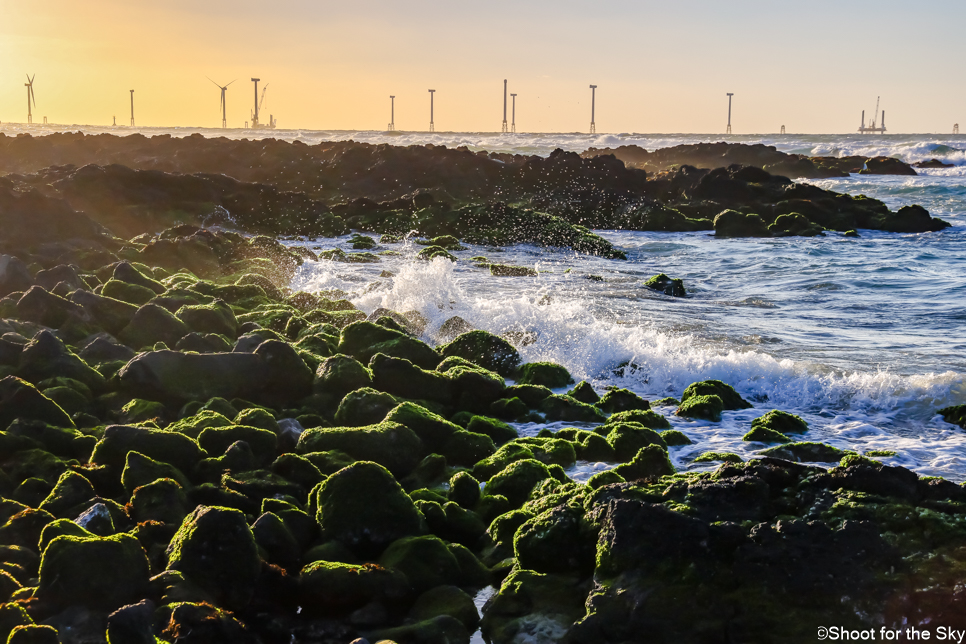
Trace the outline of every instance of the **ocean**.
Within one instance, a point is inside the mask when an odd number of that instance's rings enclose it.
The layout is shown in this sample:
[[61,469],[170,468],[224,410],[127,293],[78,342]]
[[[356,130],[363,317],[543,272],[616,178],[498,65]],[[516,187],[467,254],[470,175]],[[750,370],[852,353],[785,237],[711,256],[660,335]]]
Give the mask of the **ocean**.
[[[897,452],[878,460],[958,481],[966,480],[966,431],[944,422],[935,410],[966,400],[966,135],[723,135],[406,133],[280,130],[257,133],[229,129],[231,138],[266,136],[312,144],[325,140],[349,140],[402,145],[429,143],[526,154],[548,154],[557,147],[573,151],[636,144],[649,150],[678,144],[714,141],[769,144],[783,151],[815,155],[889,155],[911,162],[936,158],[955,167],[923,170],[915,177],[857,175],[813,182],[826,189],[878,198],[893,208],[918,203],[953,226],[936,234],[892,234],[861,230],[859,239],[832,232],[819,238],[717,239],[707,233],[597,232],[627,252],[628,261],[604,260],[567,251],[522,245],[496,249],[477,246],[456,253],[461,262],[415,260],[419,246],[409,241],[379,248],[400,252],[375,264],[305,263],[291,283],[296,290],[341,289],[366,313],[381,307],[422,313],[429,321],[424,338],[432,343],[441,324],[454,315],[491,332],[524,331],[531,342],[519,349],[525,361],[555,360],[602,391],[609,384],[628,388],[650,399],[679,395],[690,382],[713,378],[730,383],[755,407],[725,414],[720,424],[674,418],[672,407],[658,408],[694,443],[669,450],[678,469],[708,469],[715,464],[692,463],[696,456],[711,449],[751,457],[764,446],[740,440],[754,418],[773,408],[800,414],[812,428],[804,438],[863,453],[877,449]],[[531,266],[540,271],[537,277],[494,277],[468,260],[481,254],[496,262]],[[673,298],[645,289],[643,281],[660,272],[685,280],[688,298]],[[223,135],[223,130],[141,128],[142,133]],[[346,248],[346,238],[301,241],[313,249]],[[582,480],[606,465],[582,462],[572,474]],[[130,128],[63,128],[123,134]],[[543,425],[521,424],[520,433],[533,434]],[[2,125],[0,131],[15,135],[18,126]]]

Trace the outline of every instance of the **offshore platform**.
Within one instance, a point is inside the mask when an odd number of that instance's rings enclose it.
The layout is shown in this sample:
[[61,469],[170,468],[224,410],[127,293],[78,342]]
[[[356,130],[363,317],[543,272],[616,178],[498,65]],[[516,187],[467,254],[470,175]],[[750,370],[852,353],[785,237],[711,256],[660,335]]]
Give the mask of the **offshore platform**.
[[873,114],[873,118],[868,128],[865,124],[865,110],[862,111],[861,124],[858,130],[859,133],[878,133],[883,134],[886,132],[886,128],[884,120],[884,109],[881,113],[881,120],[878,120],[878,127],[877,124],[877,118],[879,114],[879,109],[880,97],[877,97],[876,111]]

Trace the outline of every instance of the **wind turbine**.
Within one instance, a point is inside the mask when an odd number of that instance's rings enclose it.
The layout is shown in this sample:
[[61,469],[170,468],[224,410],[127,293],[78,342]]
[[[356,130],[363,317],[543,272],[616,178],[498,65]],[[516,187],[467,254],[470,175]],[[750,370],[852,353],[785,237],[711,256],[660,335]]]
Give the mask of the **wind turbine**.
[[236,79],[224,86],[221,86],[217,83],[208,77],[207,78],[221,90],[220,106],[223,114],[222,125],[223,129],[227,129],[226,110],[226,92],[228,87],[238,79]]
[[35,97],[33,89],[33,82],[36,75],[35,73],[33,78],[28,75],[27,76],[28,83],[24,83],[27,88],[28,121],[28,124],[32,124],[32,116],[31,101],[33,101],[33,107],[36,107]]

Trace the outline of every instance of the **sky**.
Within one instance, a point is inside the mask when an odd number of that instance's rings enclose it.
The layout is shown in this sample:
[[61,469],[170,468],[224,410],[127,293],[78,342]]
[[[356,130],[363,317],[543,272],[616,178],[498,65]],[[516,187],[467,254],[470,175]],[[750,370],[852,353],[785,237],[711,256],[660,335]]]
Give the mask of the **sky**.
[[961,33],[966,13],[963,1],[902,2],[746,0],[599,0],[591,3],[568,0],[447,0],[167,0],[149,3],[138,0],[43,0],[0,0],[0,122],[26,122],[26,74],[35,74],[36,122],[91,125],[126,124],[130,118],[129,89],[135,89],[135,115],[138,126],[220,127],[219,89],[205,77],[227,84],[228,126],[240,127],[251,118],[254,75],[268,85],[263,109],[287,129],[386,129],[393,94],[397,130],[426,130],[429,123],[429,88],[435,89],[436,131],[499,131],[502,121],[504,77],[517,97],[516,121],[518,132],[587,132],[590,120],[590,84],[597,84],[596,123],[598,132],[723,133],[727,120],[727,92],[734,92],[732,122],[734,134],[776,133],[783,124],[789,133],[842,133],[856,130],[863,109],[870,118],[879,95],[890,133],[949,133],[954,123],[966,122],[966,86],[960,80],[966,45]]

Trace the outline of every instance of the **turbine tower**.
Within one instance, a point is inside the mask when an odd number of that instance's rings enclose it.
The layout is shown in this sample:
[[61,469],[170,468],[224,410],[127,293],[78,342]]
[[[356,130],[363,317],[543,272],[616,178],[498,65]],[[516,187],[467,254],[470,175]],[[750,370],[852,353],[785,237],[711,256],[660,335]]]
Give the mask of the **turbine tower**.
[[254,105],[255,103],[254,111],[252,119],[252,127],[253,129],[258,127],[259,98],[257,89],[260,78],[251,78],[251,80],[254,84]]
[[515,133],[516,132],[515,119],[515,99],[518,94],[512,93],[510,95],[512,99],[512,116],[511,131]]
[[391,119],[388,125],[388,131],[395,131],[394,118],[394,100],[395,96],[390,94],[391,104]]
[[591,115],[590,134],[596,134],[595,117],[595,91],[597,87],[596,85],[591,85],[589,86],[592,91],[592,108]]
[[134,109],[134,88],[130,90],[131,110],[130,126],[133,127],[135,126]]
[[435,89],[428,89],[431,97],[431,106],[430,119],[429,132],[435,132],[434,123],[434,97]]
[[35,77],[35,73],[33,78],[27,75],[28,82],[24,84],[27,88],[28,124],[32,124],[32,114],[31,103],[33,100],[33,107],[36,107],[35,98],[33,88],[33,82]]
[[226,92],[228,87],[238,79],[236,79],[224,86],[221,86],[209,77],[206,77],[221,90],[220,106],[222,113],[222,128],[227,129],[226,108]]
[[507,116],[507,79],[504,79],[504,100],[503,111],[502,132],[505,133],[508,131]]
[[731,119],[731,113],[732,99],[733,93],[727,93],[728,99],[729,97],[728,118],[726,134],[732,134]]

